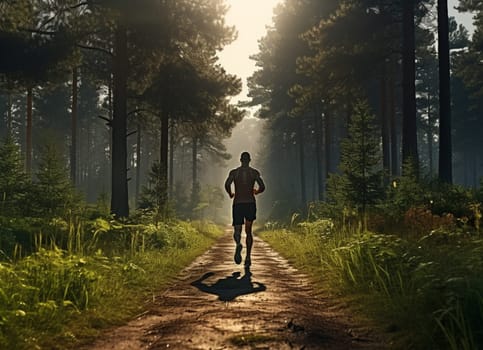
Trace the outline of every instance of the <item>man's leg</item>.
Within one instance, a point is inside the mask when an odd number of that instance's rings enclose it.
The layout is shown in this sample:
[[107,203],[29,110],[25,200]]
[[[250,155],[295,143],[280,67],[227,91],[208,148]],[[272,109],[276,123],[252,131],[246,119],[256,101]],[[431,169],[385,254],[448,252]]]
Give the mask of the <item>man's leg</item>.
[[234,259],[237,264],[240,264],[241,262],[241,249],[242,251],[241,239],[242,225],[235,225],[234,228],[234,233],[233,237],[235,241],[236,245],[235,254]]
[[246,250],[247,248],[246,254],[245,265],[250,265],[251,263],[251,251],[253,243],[252,230],[252,223],[254,222],[246,220],[245,224],[246,240]]

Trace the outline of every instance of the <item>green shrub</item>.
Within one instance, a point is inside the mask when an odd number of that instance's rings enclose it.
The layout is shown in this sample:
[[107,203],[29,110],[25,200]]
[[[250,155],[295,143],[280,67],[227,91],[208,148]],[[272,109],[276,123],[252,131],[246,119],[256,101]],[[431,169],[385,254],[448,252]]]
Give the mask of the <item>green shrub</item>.
[[435,183],[432,187],[432,189],[430,193],[431,207],[432,212],[438,215],[443,215],[449,213],[458,218],[465,217],[471,217],[472,213],[469,204],[475,201],[471,192],[458,185],[451,185],[443,183]]
[[9,260],[13,258],[16,253],[22,255],[27,255],[35,250],[35,235],[42,230],[43,222],[41,219],[33,218],[20,218],[12,217],[12,218],[0,216],[0,248],[2,253],[0,257],[0,261],[5,259]]
[[[54,236],[46,231],[38,237],[37,251],[29,256],[0,264],[0,349],[61,348],[76,347],[80,338],[92,335],[98,329],[126,319],[141,311],[140,307],[196,256],[204,251],[223,231],[212,223],[197,222],[190,224],[185,222],[153,223],[120,222],[99,218],[93,221],[82,222],[81,234],[73,236],[81,248],[79,254],[58,248],[53,242],[47,245],[44,237]],[[55,225],[69,227],[69,223],[57,221]]]
[[59,250],[42,250],[14,264],[0,264],[0,347],[7,348],[29,348],[29,335],[48,331],[53,332],[60,331],[64,323],[72,313],[77,313],[88,308],[99,276],[93,265],[93,260],[68,255]]

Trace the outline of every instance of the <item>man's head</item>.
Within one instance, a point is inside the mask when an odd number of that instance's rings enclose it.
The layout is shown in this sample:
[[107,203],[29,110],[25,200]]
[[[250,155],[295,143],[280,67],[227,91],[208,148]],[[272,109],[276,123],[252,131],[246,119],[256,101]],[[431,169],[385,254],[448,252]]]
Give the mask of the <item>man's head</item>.
[[250,154],[247,152],[242,152],[241,155],[240,160],[242,164],[249,164],[249,163],[251,160]]

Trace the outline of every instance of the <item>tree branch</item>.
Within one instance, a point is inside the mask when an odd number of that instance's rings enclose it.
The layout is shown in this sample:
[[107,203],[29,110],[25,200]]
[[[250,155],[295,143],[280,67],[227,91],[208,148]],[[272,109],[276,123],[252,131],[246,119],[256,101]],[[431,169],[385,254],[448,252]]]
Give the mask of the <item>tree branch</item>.
[[80,7],[89,5],[89,2],[87,1],[83,2],[81,2],[75,5],[69,7],[65,7],[58,10],[54,15],[43,22],[39,27],[40,28],[46,27],[45,26],[56,18],[62,13],[68,12],[69,11],[74,10]]
[[53,31],[48,31],[37,29],[23,27],[19,27],[20,32],[21,31],[38,34],[41,35],[45,35],[52,36],[57,34],[57,32]]
[[86,2],[81,2],[75,5],[69,7],[69,9],[75,9],[83,6],[87,6],[89,5],[89,1],[84,1]]
[[109,127],[112,127],[112,120],[108,118],[101,115],[98,115],[98,119],[99,118],[106,121],[106,125]]
[[139,108],[128,112],[127,116],[128,115],[129,116],[139,112],[147,112],[156,116],[158,116],[159,112],[158,112],[151,110],[143,108]]
[[82,49],[98,51],[103,53],[107,54],[112,57],[113,55],[113,53],[106,49],[105,49],[98,47],[94,47],[80,44],[76,44],[76,46]]

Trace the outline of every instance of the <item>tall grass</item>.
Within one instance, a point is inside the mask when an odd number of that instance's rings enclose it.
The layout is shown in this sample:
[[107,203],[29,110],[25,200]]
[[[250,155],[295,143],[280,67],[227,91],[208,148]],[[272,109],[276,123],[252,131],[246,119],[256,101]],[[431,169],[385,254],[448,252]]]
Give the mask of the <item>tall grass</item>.
[[[131,224],[99,219],[92,222],[83,221],[61,222],[55,223],[57,231],[37,233],[34,239],[35,253],[20,258],[19,253],[0,263],[0,349],[59,349],[74,348],[80,343],[89,339],[105,326],[117,323],[137,313],[179,270],[207,248],[223,231],[211,224],[177,222],[153,224]],[[58,239],[61,230],[65,233],[62,239]]]
[[343,229],[335,229],[323,221],[313,223],[309,230],[306,224],[290,231],[286,230],[265,231],[260,235],[300,267],[311,267],[307,270],[327,284],[334,290],[357,299],[359,304],[387,330],[398,348],[427,349],[478,349],[483,347],[483,282],[481,278],[483,270],[483,241],[476,235],[435,231],[419,240],[407,240],[394,236]]

